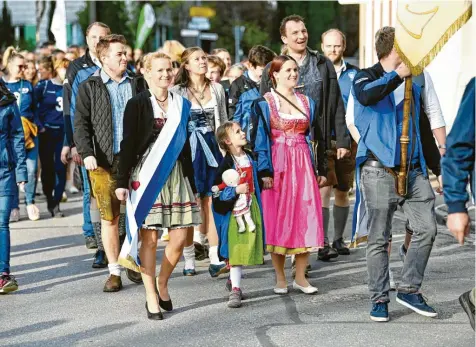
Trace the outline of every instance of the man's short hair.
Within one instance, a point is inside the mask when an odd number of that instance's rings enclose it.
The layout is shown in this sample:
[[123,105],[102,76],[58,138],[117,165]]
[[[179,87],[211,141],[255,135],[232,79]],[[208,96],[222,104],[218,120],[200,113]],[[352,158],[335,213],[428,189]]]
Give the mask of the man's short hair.
[[323,44],[325,36],[330,33],[335,32],[341,35],[343,42],[343,46],[346,47],[346,37],[344,33],[338,29],[334,28],[332,28],[328,30],[321,35],[321,41]]
[[388,56],[391,52],[394,46],[395,32],[395,27],[385,26],[378,30],[375,36],[375,45],[378,61]]
[[284,18],[281,22],[280,27],[280,35],[282,36],[286,36],[286,24],[291,21],[297,22],[301,22],[305,23],[304,18],[298,15],[294,14]]
[[206,58],[208,58],[208,63],[212,65],[212,67],[214,66],[218,66],[220,71],[220,75],[223,77],[224,74],[226,69],[226,66],[222,59],[217,56],[210,55]]
[[258,66],[265,66],[270,62],[273,60],[276,55],[273,51],[266,47],[261,45],[256,45],[251,48],[248,54],[248,58],[250,65],[256,68]]
[[210,55],[214,56],[222,52],[226,52],[226,53],[230,54],[228,50],[224,48],[217,48],[213,49],[210,53]]
[[111,30],[110,30],[109,26],[104,23],[100,22],[93,22],[87,27],[85,35],[87,37],[90,31],[94,26],[98,26],[102,28],[106,29],[107,35],[109,35],[111,34]]
[[112,34],[101,38],[97,44],[96,46],[96,50],[98,59],[102,62],[101,57],[107,52],[109,48],[112,43],[120,43],[126,46],[127,42],[123,35],[116,34]]

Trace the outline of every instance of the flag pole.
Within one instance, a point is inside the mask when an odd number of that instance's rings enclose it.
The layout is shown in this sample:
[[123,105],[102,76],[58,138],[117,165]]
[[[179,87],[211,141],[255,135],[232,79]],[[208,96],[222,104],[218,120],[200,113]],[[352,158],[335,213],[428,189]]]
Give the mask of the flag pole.
[[403,111],[404,114],[402,130],[402,134],[400,138],[401,148],[401,152],[400,169],[398,174],[397,185],[398,194],[401,196],[405,196],[407,192],[407,161],[408,155],[409,133],[410,113],[412,94],[412,77],[410,74],[405,80],[404,106]]

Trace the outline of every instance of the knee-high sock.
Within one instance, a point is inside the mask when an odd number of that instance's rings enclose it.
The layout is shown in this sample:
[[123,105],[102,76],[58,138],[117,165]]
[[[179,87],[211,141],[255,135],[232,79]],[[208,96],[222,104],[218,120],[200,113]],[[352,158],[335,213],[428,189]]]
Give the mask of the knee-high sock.
[[209,248],[209,255],[210,263],[214,265],[218,265],[223,263],[221,262],[220,262],[218,254],[218,246],[212,246],[210,247]]
[[338,239],[342,238],[345,231],[346,226],[350,208],[349,206],[345,207],[342,207],[334,205],[333,211],[334,225],[334,241],[338,240]]
[[188,270],[196,269],[195,268],[195,248],[193,244],[191,246],[185,247],[184,246],[183,252],[185,263],[184,268]]
[[323,220],[324,238],[325,236],[324,240],[325,244],[329,244],[328,235],[329,222],[330,218],[330,213],[329,208],[323,207],[322,210],[323,216]]
[[232,288],[240,288],[241,282],[242,271],[242,267],[240,266],[232,266],[230,269],[230,279],[232,284]]
[[92,209],[90,210],[91,222],[93,226],[93,229],[98,249],[104,251],[104,247],[103,245],[101,233],[101,229],[100,214],[98,209]]

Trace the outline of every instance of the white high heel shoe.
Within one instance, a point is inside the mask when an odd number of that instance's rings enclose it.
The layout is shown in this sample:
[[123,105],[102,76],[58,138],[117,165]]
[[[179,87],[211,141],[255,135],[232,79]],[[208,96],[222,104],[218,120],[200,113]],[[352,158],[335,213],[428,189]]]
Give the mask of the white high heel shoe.
[[306,287],[303,287],[299,285],[294,281],[293,284],[293,288],[301,291],[306,294],[315,294],[318,292],[318,288],[314,287],[310,285]]

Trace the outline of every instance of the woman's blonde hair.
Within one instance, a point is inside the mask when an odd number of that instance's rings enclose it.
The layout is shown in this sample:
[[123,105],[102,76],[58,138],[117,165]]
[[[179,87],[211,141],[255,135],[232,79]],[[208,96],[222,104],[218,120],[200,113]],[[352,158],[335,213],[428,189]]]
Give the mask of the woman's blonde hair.
[[5,51],[2,58],[2,63],[3,67],[7,68],[8,64],[12,62],[15,58],[19,58],[24,59],[24,56],[18,53],[13,46],[9,46]]
[[171,61],[173,60],[167,55],[167,54],[159,52],[153,52],[155,53],[150,53],[145,55],[143,59],[143,66],[146,71],[150,71],[152,67],[152,61],[158,59],[167,59]]
[[54,70],[57,71],[59,69],[63,68],[67,69],[70,63],[71,63],[68,59],[64,58],[65,59],[56,59],[54,63]]
[[158,52],[163,53],[169,56],[172,61],[177,61],[181,64],[181,57],[186,48],[178,41],[174,40],[169,40],[165,41],[163,46],[160,48]]

